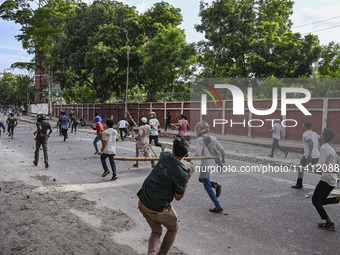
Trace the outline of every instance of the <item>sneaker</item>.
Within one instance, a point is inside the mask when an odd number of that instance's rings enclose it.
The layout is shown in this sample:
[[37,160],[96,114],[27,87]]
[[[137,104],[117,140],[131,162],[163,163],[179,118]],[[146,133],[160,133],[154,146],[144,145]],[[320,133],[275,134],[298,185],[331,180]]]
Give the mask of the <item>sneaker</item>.
[[133,167],[138,167],[138,164],[133,164]]
[[290,186],[293,188],[298,189],[302,189],[304,187],[299,185],[295,184],[297,185]]
[[217,207],[209,209],[210,212],[218,213],[223,211],[223,208],[221,207]]
[[38,163],[35,161],[33,161],[33,163],[36,167]]
[[274,157],[271,155],[267,155],[272,158]]
[[48,162],[45,162],[45,168],[48,168],[49,166]]
[[102,178],[103,177],[107,176],[110,172],[111,171],[107,170],[102,174]]
[[116,176],[112,176],[111,181],[114,181],[118,179],[119,178],[115,175]]
[[98,151],[96,151],[95,150],[94,155],[96,155],[100,152]]
[[216,189],[216,197],[218,198],[221,194],[221,185],[217,184]]

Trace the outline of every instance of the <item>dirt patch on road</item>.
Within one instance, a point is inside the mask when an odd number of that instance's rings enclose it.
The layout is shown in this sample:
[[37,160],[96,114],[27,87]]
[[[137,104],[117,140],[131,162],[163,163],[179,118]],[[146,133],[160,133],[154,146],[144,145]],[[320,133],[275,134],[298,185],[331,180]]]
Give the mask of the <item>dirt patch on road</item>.
[[102,254],[127,254],[127,255],[138,254],[133,249],[127,246],[115,243],[112,237],[114,233],[132,230],[135,224],[132,219],[122,212],[103,207],[99,207],[95,201],[90,201],[83,198],[81,193],[63,191],[62,187],[55,185],[55,182],[49,176],[37,176],[36,178],[43,182],[44,185],[40,187],[30,186],[22,182],[0,182],[0,254],[12,255],[29,254],[36,254],[34,255],[47,254],[51,255],[58,254],[79,254],[83,255]]

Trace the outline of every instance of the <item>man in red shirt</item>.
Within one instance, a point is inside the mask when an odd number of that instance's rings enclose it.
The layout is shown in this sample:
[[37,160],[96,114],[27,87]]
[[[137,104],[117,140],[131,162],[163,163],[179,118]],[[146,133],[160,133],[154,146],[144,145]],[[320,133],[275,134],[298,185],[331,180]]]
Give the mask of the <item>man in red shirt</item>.
[[92,129],[97,131],[97,134],[93,142],[94,147],[95,149],[95,153],[93,154],[98,154],[99,150],[97,144],[98,141],[102,141],[102,137],[103,131],[104,131],[103,126],[101,122],[101,118],[98,116],[95,117],[96,127],[91,126]]

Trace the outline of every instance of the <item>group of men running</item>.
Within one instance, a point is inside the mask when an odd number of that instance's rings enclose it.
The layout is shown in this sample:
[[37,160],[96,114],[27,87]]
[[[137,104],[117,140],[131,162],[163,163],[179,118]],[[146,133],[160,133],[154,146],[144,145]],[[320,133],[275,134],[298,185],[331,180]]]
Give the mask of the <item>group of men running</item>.
[[[193,171],[183,164],[184,158],[189,155],[189,140],[186,133],[189,126],[186,116],[181,114],[178,123],[168,125],[176,127],[180,130],[173,142],[172,151],[165,151],[164,143],[158,143],[160,124],[154,112],[149,112],[149,120],[142,116],[139,126],[133,121],[139,131],[134,135],[136,143],[136,157],[150,157],[150,145],[153,140],[155,145],[162,148],[157,164],[152,161],[152,170],[137,193],[139,199],[138,207],[150,227],[152,232],[149,239],[148,254],[167,254],[175,239],[179,227],[176,213],[171,203],[174,199],[179,200],[183,198]],[[333,170],[339,168],[340,158],[329,144],[336,134],[329,128],[325,128],[320,136],[312,130],[312,122],[305,122],[302,126],[303,136],[304,154],[300,161],[300,168],[296,185],[291,187],[298,189],[303,189],[303,170],[322,167],[322,177],[315,190],[312,198],[312,202],[320,216],[325,222],[319,223],[318,227],[332,231],[336,230],[334,224],[330,219],[323,206],[327,204],[339,203],[340,197],[328,197],[332,190],[337,186],[339,181],[337,172]],[[117,171],[114,159],[116,152],[116,143],[119,138],[118,133],[113,127],[114,123],[112,119],[106,120],[104,130],[102,118],[97,113],[95,118],[96,126],[92,127],[96,132],[96,136],[93,142],[96,154],[100,155],[102,165],[104,170],[102,177],[106,177],[110,173],[105,159],[109,158],[112,174],[111,181],[117,180]],[[225,153],[224,149],[215,136],[211,135],[209,124],[203,120],[196,124],[195,129],[197,137],[196,148],[196,155],[203,157],[217,156],[217,159],[204,159],[200,162],[202,166],[222,165],[225,161]],[[33,164],[38,165],[40,147],[43,146],[45,166],[48,169],[47,141],[52,132],[51,126],[43,114],[38,114],[35,133],[36,147]],[[209,210],[214,213],[224,211],[218,199],[221,194],[222,186],[211,180],[209,171],[200,172],[199,180],[215,206]],[[62,110],[57,124],[61,127],[65,142],[67,138],[67,130],[71,121]],[[280,148],[277,135],[281,135],[281,130],[277,120],[271,130],[273,134],[272,157],[275,148]],[[121,140],[124,141],[127,133],[121,135],[131,123],[125,119],[118,122]],[[162,226],[168,229],[159,250],[158,246],[162,231]],[[103,141],[100,149],[96,146],[98,141]],[[286,157],[288,152],[283,149]],[[137,160],[135,167],[139,166]]]

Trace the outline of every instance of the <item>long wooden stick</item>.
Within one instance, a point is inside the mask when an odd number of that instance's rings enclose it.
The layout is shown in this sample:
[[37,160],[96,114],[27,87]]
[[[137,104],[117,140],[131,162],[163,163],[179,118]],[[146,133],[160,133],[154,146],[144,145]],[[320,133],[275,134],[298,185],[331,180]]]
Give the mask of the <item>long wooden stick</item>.
[[171,127],[172,126],[178,129],[179,127],[174,124],[171,123]]
[[[132,121],[138,130],[139,130],[139,127],[138,126],[134,120],[128,110],[127,112],[129,117]],[[152,151],[157,158],[158,156],[152,147],[150,143],[149,146]]]
[[[149,158],[143,157],[145,158],[131,157],[114,157],[114,160],[127,161],[157,161],[160,159],[157,157]],[[194,160],[211,159],[216,159],[219,157],[215,156],[211,156],[213,157],[185,157],[184,160],[189,161]]]

